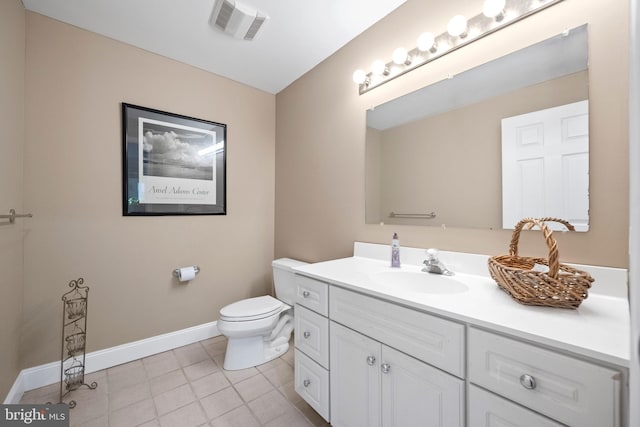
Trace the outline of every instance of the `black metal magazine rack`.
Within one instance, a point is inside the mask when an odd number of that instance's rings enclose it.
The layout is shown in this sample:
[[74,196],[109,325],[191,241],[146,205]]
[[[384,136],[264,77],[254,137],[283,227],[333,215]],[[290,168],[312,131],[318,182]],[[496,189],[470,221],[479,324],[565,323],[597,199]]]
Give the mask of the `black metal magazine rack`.
[[[85,367],[86,345],[87,317],[89,286],[83,286],[84,278],[70,281],[68,286],[73,288],[62,296],[63,306],[63,321],[62,334],[61,359],[60,403],[64,403],[63,399],[67,394],[84,386],[94,390],[97,386],[96,381],[89,384],[85,383]],[[76,406],[75,400],[70,400],[68,404],[71,409]]]

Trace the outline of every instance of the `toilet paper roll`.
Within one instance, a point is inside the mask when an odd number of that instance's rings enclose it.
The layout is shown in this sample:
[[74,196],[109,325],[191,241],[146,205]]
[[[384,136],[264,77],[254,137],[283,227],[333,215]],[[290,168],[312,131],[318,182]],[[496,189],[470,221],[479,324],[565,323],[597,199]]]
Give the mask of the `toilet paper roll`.
[[178,269],[178,280],[182,282],[191,280],[195,277],[196,273],[195,267],[193,266],[189,266],[187,267],[183,267]]

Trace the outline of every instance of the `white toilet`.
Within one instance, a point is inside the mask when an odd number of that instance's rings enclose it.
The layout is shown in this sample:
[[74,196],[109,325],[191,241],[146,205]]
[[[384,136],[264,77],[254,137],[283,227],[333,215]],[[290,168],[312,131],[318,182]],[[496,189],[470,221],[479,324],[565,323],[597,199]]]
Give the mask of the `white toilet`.
[[272,261],[276,298],[269,296],[263,296],[245,299],[223,307],[220,311],[220,318],[217,323],[218,331],[226,336],[228,340],[224,363],[224,370],[238,370],[260,365],[280,356],[288,350],[290,337],[293,330],[293,307],[295,292],[295,277],[292,268],[307,263],[287,258],[283,258]]

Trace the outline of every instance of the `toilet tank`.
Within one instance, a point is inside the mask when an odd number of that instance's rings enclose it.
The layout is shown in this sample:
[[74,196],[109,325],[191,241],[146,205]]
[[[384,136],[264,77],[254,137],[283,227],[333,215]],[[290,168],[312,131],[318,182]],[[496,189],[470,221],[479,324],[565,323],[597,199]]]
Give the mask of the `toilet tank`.
[[295,291],[295,274],[292,268],[308,264],[304,262],[288,258],[281,258],[272,261],[273,273],[276,298],[290,305],[294,305]]

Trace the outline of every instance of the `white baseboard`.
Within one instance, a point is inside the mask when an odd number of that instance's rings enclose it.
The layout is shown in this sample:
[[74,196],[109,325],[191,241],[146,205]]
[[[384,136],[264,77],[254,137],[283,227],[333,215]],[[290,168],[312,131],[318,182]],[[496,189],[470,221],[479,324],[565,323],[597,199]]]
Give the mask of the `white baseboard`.
[[23,394],[26,390],[24,388],[22,377],[22,373],[21,371],[6,397],[3,404],[15,404],[19,403],[21,399]]
[[[216,321],[157,336],[89,353],[85,357],[86,366],[85,373],[90,373],[159,353],[220,335]],[[60,381],[60,361],[25,369],[21,371],[5,399],[4,404],[18,404],[24,392],[58,382]]]

